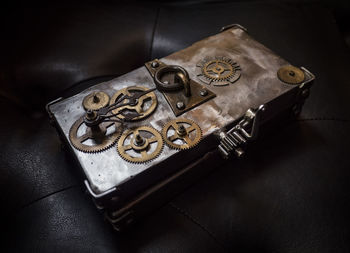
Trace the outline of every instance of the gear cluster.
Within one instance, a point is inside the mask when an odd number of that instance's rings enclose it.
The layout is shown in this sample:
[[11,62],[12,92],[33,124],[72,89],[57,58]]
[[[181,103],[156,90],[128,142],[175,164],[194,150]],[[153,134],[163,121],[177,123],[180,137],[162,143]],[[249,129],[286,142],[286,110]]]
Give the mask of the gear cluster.
[[[120,90],[113,95],[111,100],[106,92],[94,92],[86,96],[83,101],[83,106],[86,111],[85,115],[80,117],[71,127],[69,133],[69,138],[73,147],[80,151],[88,153],[94,153],[101,152],[112,147],[117,143],[117,151],[121,158],[128,162],[135,163],[144,163],[152,160],[158,157],[161,153],[165,143],[168,147],[179,150],[183,150],[191,148],[198,144],[202,137],[202,131],[198,124],[191,120],[183,118],[179,118],[171,120],[163,126],[160,132],[154,128],[149,126],[138,126],[125,129],[125,123],[141,120],[153,113],[157,105],[157,98],[153,90],[137,86],[132,86]],[[104,120],[98,119],[103,117]]]
[[226,57],[216,57],[214,58],[206,58],[201,61],[196,65],[197,69],[196,68],[197,77],[202,81],[207,84],[211,84],[215,86],[221,86],[228,85],[238,80],[240,76],[241,69],[239,65],[231,59]]

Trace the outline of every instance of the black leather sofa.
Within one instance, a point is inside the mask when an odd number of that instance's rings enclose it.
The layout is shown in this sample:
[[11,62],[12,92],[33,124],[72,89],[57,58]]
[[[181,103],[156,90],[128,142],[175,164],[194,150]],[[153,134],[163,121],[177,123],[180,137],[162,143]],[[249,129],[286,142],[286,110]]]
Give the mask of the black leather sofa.
[[[349,83],[350,55],[346,40],[346,5],[316,1],[271,2],[265,1],[201,1],[147,2],[81,1],[77,3],[64,2],[29,4],[4,8],[2,18],[3,28],[0,99],[2,114],[0,126],[0,172],[2,229],[4,233],[2,247],[9,252],[350,252],[350,170],[349,153],[350,87]],[[242,160],[230,160],[222,166],[216,166],[211,174],[203,178],[126,232],[118,235],[103,219],[85,192],[81,176],[71,158],[61,147],[59,139],[45,112],[45,104],[55,98],[70,95],[99,82],[121,75],[141,66],[147,61],[170,54],[219,31],[222,26],[236,22],[246,27],[252,36],[295,65],[308,67],[316,76],[315,84],[299,118],[268,129],[250,148]]]

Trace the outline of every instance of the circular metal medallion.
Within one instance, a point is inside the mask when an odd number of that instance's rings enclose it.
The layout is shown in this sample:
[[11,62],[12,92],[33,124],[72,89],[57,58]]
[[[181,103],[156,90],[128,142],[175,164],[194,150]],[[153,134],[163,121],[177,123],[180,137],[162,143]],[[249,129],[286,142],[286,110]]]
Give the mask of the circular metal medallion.
[[228,85],[238,80],[241,74],[241,70],[239,65],[231,59],[226,57],[222,57],[208,58],[208,57],[196,64],[197,69],[196,70],[197,77],[203,82],[207,84],[211,84],[215,86],[221,86]]
[[280,68],[277,73],[278,78],[283,82],[287,83],[288,84],[298,84],[302,83],[305,79],[305,75],[303,71],[299,68],[291,65],[287,65]]

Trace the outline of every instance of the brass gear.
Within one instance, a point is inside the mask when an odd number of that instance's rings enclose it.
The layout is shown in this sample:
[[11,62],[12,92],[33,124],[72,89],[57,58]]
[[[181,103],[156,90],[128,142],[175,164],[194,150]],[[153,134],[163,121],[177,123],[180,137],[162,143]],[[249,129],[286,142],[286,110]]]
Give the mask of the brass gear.
[[[199,143],[202,137],[202,133],[201,129],[198,124],[191,120],[183,118],[178,118],[170,121],[163,126],[161,133],[164,140],[169,147],[180,150],[188,149],[193,147]],[[188,124],[188,127],[184,126]]]
[[129,129],[124,133],[122,134],[118,141],[117,150],[120,156],[125,160],[132,163],[143,163],[154,159],[159,156],[163,148],[164,144],[161,134],[155,129],[151,127],[147,126],[142,126],[131,129]]
[[222,86],[227,85],[234,82],[239,79],[241,71],[240,66],[235,62],[233,60],[226,57],[219,57],[211,58],[207,57],[195,65],[197,68],[196,73],[199,79],[205,83],[210,84],[217,86]]
[[[74,123],[70,129],[69,134],[69,138],[72,145],[77,149],[83,152],[90,153],[95,153],[103,151],[109,148],[115,144],[119,137],[121,133],[120,127],[117,127],[117,124],[112,122],[103,122],[99,125],[97,130],[93,130],[89,127],[86,126],[85,132],[82,135],[78,136],[79,129],[84,123],[84,116],[82,116]],[[114,124],[115,131],[107,135],[107,129],[113,126]],[[92,144],[90,145],[84,144],[87,140],[91,140]]]
[[[156,108],[158,103],[157,98],[154,92],[150,92],[141,97],[137,99],[137,103],[134,105],[129,105],[123,106],[113,110],[113,114],[121,113],[116,116],[117,117],[122,120],[126,118],[123,114],[123,113],[127,112],[129,113],[136,112],[141,115],[134,117],[133,117],[131,121],[134,121],[143,119],[150,115]],[[110,105],[116,102],[122,95],[126,95],[131,96],[133,92],[143,92],[148,90],[148,88],[139,86],[131,86],[120,90],[113,95],[110,101]],[[126,98],[125,100],[119,102],[124,103],[128,102]],[[146,107],[146,104],[149,100],[151,104]]]
[[108,105],[109,101],[109,96],[105,92],[99,91],[97,92],[93,92],[86,96],[83,100],[83,106],[86,111],[89,110],[98,110]]
[[291,65],[287,65],[280,68],[277,73],[278,78],[283,82],[287,83],[288,84],[298,84],[302,83],[305,79],[305,75],[303,71],[299,68]]

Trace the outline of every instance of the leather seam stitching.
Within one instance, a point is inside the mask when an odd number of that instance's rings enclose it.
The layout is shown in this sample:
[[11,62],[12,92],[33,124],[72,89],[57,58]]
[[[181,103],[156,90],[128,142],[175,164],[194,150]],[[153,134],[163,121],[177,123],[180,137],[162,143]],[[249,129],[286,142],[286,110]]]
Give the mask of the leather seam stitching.
[[43,196],[33,200],[30,202],[26,204],[25,204],[18,208],[18,210],[20,210],[28,207],[37,202],[53,195],[58,193],[63,192],[65,191],[79,186],[80,185],[73,185],[66,187],[62,189],[49,193]]
[[174,204],[173,202],[169,202],[169,205],[173,208],[178,212],[188,219],[193,223],[195,224],[210,236],[218,245],[224,249],[225,249],[224,245],[218,240],[212,232],[211,232],[203,225],[195,219],[187,212]]

